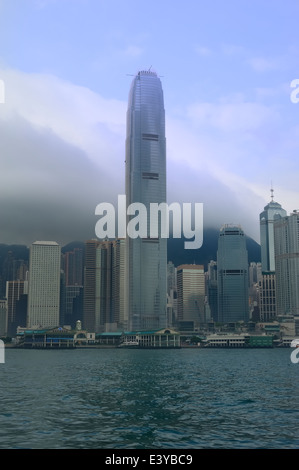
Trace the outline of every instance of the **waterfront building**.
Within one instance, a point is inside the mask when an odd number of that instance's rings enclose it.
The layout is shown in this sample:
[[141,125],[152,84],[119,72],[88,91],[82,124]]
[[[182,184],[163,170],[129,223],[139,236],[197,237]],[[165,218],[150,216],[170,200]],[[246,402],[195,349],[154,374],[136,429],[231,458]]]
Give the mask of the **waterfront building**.
[[69,325],[74,329],[77,321],[82,321],[83,299],[83,286],[77,285],[65,285],[65,303],[64,310],[65,308],[64,324]]
[[[134,203],[142,203],[147,211],[147,231],[134,238],[128,235],[126,239],[126,307],[130,330],[142,330],[164,328],[167,322],[167,272],[167,238],[161,238],[161,227],[158,226],[157,238],[150,238],[150,203],[166,203],[166,156],[165,117],[163,91],[160,79],[156,73],[150,70],[145,70],[137,73],[132,82],[129,95],[127,116],[126,155],[126,199],[127,207]],[[131,218],[129,214],[127,220],[127,228]]]
[[60,319],[60,285],[61,249],[59,244],[53,241],[36,241],[31,245],[30,252],[29,278],[28,297],[28,304],[27,327],[53,327],[59,325]]
[[126,315],[125,292],[125,260],[126,240],[118,238],[113,241],[112,248],[112,309],[113,315],[112,320],[114,324],[118,330],[127,330],[128,324],[128,319]]
[[248,272],[248,254],[246,246],[245,234],[240,226],[230,225],[224,225],[220,231],[218,242],[217,261],[217,276],[218,298],[218,321],[224,323],[230,322],[249,321]]
[[265,322],[275,318],[276,316],[276,277],[274,272],[270,273],[263,273],[261,278],[259,282],[259,300],[260,316],[260,320]]
[[96,249],[100,244],[100,240],[87,240],[85,243],[84,273],[84,288],[83,311],[83,328],[90,331],[95,331],[96,319]]
[[125,239],[117,239],[113,240],[91,240],[86,242],[85,257],[84,309],[83,324],[85,329],[99,333],[127,329],[127,321],[125,307]]
[[199,328],[201,324],[205,323],[205,282],[204,265],[185,265],[181,265],[177,267],[177,283],[178,305],[178,325],[180,330],[195,330]]
[[7,313],[7,334],[10,336],[15,336],[17,327],[19,326],[17,316],[17,310],[18,304],[24,294],[28,294],[28,281],[16,280],[18,281],[6,281],[6,291]]
[[276,282],[276,307],[277,315],[291,314],[295,316],[299,316],[299,212],[293,211],[290,215],[280,218],[275,221],[274,228],[275,254]]
[[18,328],[16,340],[17,346],[23,348],[46,349],[71,349],[71,348],[89,345],[94,345],[96,336],[94,332],[90,332],[82,330],[73,330],[67,327],[56,327],[52,328],[42,328],[36,329]]
[[95,303],[96,310],[94,331],[97,333],[105,331],[106,325],[110,325],[113,323],[112,300],[112,241],[103,241],[97,246],[96,253],[96,305]]
[[7,304],[6,300],[0,300],[0,337],[3,336],[7,336]]
[[170,260],[167,265],[167,326],[170,327],[176,324],[177,320],[177,269],[174,265]]
[[247,334],[228,334],[224,335],[218,334],[208,335],[204,343],[205,347],[228,348],[246,348],[244,347],[253,348],[271,348],[274,346],[273,339],[273,335],[252,335],[245,333]]
[[218,297],[217,288],[218,290],[217,283],[217,261],[212,260],[208,263],[208,267],[206,275],[206,284],[207,300],[209,307],[211,319],[215,322],[219,321],[218,320]]
[[164,329],[144,331],[124,332],[123,333],[120,340],[120,347],[129,348],[139,348],[150,349],[181,348],[181,337],[179,332],[175,330],[167,328],[168,329]]

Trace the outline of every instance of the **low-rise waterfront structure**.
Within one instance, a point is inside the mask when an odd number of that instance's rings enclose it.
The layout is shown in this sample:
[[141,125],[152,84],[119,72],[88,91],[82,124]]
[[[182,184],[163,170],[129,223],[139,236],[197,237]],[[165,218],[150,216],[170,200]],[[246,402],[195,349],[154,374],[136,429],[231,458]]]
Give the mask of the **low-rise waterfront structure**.
[[86,331],[81,330],[79,331],[61,327],[55,327],[57,328],[43,329],[31,329],[19,328],[17,332],[17,340],[16,345],[20,347],[29,348],[36,348],[40,349],[51,348],[73,348],[82,345],[90,345],[95,343],[95,333],[91,333]]
[[255,347],[253,348],[262,347],[273,347],[273,335],[255,335],[243,334],[221,335],[215,334],[206,337],[204,344],[207,347],[236,348]]
[[121,340],[120,347],[127,347],[150,348],[181,348],[180,335],[178,331],[171,329],[158,329],[160,330],[147,331],[123,332]]

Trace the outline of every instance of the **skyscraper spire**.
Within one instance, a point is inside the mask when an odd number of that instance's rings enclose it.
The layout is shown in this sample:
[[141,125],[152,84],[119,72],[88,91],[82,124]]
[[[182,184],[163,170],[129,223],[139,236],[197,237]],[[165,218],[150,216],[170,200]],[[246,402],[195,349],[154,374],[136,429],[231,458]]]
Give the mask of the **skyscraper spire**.
[[270,189],[271,193],[271,199],[273,203],[274,201],[274,191],[272,183],[272,180],[271,182],[271,191]]

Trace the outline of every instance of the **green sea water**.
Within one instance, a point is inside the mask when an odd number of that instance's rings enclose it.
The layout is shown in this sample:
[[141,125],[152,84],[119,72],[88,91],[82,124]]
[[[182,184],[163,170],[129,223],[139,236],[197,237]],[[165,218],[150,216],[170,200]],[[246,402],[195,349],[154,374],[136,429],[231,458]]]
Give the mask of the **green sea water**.
[[5,363],[0,365],[0,448],[5,449],[238,449],[269,448],[292,449],[299,448],[299,365],[291,362],[290,357],[291,349],[202,349],[159,350],[90,349],[53,351],[6,349],[5,354]]

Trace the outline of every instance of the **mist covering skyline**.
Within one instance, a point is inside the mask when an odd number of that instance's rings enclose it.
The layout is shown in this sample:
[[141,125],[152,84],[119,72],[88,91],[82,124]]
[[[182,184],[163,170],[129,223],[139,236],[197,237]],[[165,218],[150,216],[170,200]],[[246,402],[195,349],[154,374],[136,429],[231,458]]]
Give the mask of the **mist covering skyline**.
[[296,17],[299,7],[294,1],[279,2],[253,1],[217,1],[210,5],[206,2],[153,1],[150,8],[134,0],[109,2],[98,0],[0,0],[0,79],[5,83],[5,102],[0,105],[0,243],[29,245],[37,240],[54,240],[63,245],[71,241],[95,238],[96,206],[103,201],[117,205],[117,196],[125,193],[125,144],[127,101],[132,78],[139,70],[152,68],[160,75],[164,94],[166,123],[167,179],[168,202],[203,202],[204,226],[218,228],[227,223],[240,224],[247,235],[259,242],[259,214],[271,199],[270,188],[274,187],[274,198],[288,213],[299,207],[298,194],[299,106],[290,101],[290,82],[299,76],[297,53],[298,49]]

